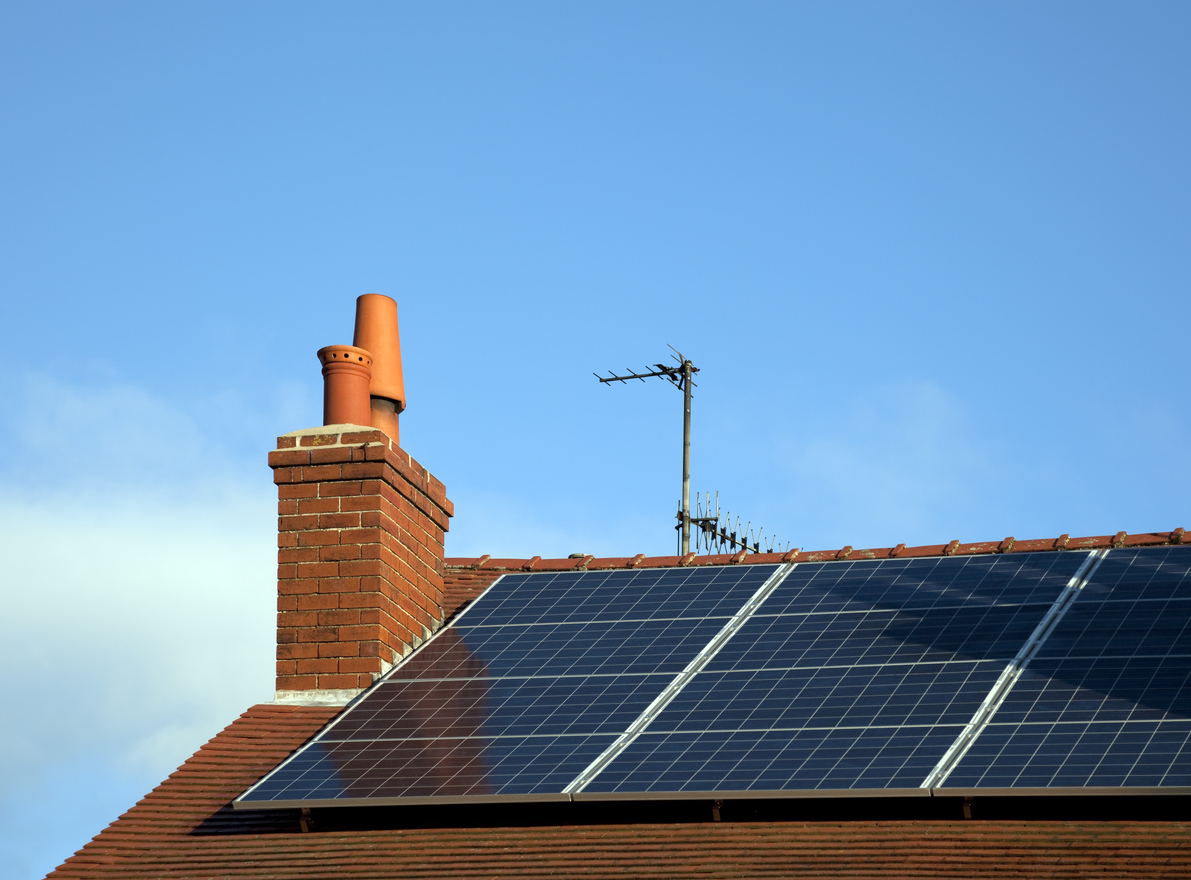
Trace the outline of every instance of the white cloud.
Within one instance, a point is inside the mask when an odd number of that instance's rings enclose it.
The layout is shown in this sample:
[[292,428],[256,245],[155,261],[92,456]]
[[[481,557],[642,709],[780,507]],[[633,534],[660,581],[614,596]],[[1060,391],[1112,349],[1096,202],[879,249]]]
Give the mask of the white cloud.
[[[13,398],[21,402],[0,443],[0,653],[9,705],[20,708],[20,723],[0,725],[0,875],[41,876],[82,844],[251,704],[272,699],[275,592],[275,497],[263,459],[255,468],[239,467],[233,449],[216,441],[221,427],[132,387],[83,389],[32,377]],[[114,806],[113,795],[128,799]]]

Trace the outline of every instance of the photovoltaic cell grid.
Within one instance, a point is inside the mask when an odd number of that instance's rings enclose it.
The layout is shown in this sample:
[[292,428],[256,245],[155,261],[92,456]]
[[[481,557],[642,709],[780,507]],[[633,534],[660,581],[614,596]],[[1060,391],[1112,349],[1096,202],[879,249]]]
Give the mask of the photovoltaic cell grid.
[[[720,650],[611,761],[575,796],[620,797],[673,794],[918,788],[1089,555],[1082,552],[799,564]],[[307,747],[240,799],[246,805],[385,801],[414,798],[556,796],[615,741],[776,570],[772,565],[743,567],[507,576]],[[1191,547],[1111,550],[944,785],[950,788],[1191,785]]]
[[1035,554],[798,565],[738,633],[628,748],[586,787],[587,793],[725,792],[917,788],[973,716],[995,682],[1086,559],[1087,553]]
[[244,804],[323,803],[459,797],[563,796],[562,789],[621,734],[775,572],[778,566],[754,566],[506,575],[469,608],[306,747],[239,799]]
[[945,782],[945,787],[976,788],[1187,786],[1191,784],[1191,547],[1113,549],[1102,562],[976,742]]

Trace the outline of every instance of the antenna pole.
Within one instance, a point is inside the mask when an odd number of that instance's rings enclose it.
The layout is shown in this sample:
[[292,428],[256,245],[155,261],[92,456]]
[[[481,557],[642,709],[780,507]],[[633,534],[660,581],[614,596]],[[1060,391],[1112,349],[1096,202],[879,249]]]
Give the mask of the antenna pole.
[[683,464],[682,485],[682,513],[681,556],[690,553],[690,507],[689,502],[691,434],[691,405],[692,365],[691,361],[684,359],[682,365],[684,400]]

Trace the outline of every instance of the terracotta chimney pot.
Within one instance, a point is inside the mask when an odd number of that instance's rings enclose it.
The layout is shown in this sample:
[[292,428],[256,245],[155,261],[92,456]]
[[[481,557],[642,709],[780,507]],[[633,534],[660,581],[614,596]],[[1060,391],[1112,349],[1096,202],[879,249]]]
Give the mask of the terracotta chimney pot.
[[324,425],[347,424],[370,426],[371,413],[369,389],[373,359],[369,351],[354,346],[335,345],[322,348],[316,353],[322,365],[324,381]]
[[395,441],[399,443],[398,416],[405,408],[406,403],[400,347],[397,303],[389,297],[378,294],[364,294],[357,298],[354,344],[372,353],[373,361],[370,389],[370,425],[383,431]]

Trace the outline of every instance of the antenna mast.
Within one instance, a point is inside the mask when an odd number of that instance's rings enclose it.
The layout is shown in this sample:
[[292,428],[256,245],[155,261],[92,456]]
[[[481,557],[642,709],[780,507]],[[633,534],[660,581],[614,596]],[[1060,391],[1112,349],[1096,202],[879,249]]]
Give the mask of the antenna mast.
[[675,353],[674,359],[678,361],[678,367],[654,363],[653,369],[642,373],[629,371],[628,375],[603,377],[593,373],[601,383],[622,382],[638,379],[644,382],[646,378],[655,377],[665,378],[684,392],[684,414],[682,491],[679,514],[681,535],[680,540],[680,556],[690,553],[690,490],[691,404],[693,381],[693,374],[699,371],[692,362],[671,346],[667,346]]

